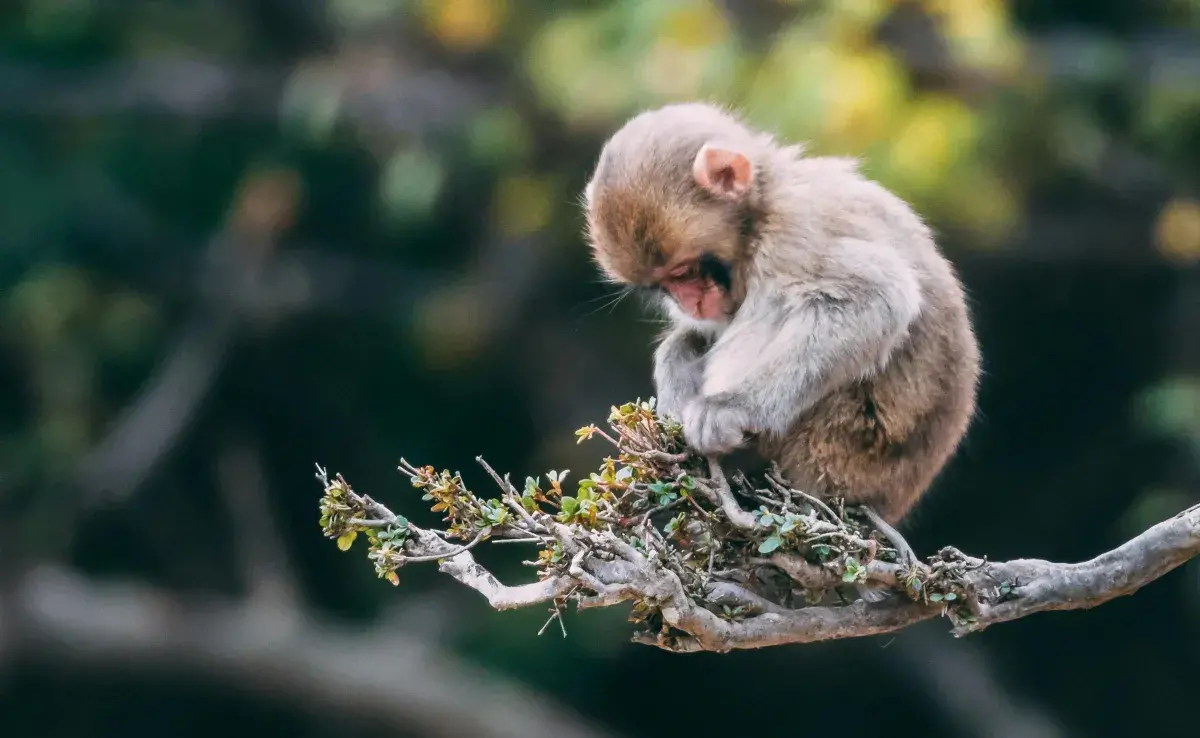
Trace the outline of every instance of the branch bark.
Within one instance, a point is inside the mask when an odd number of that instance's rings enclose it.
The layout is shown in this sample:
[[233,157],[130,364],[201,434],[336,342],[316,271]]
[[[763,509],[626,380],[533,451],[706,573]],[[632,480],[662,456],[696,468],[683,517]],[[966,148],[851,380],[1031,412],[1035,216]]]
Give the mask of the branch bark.
[[[723,581],[712,584],[710,601],[739,604],[754,615],[741,619],[723,618],[689,598],[678,576],[655,558],[631,550],[609,531],[558,530],[549,524],[532,532],[559,536],[565,550],[574,551],[572,565],[565,573],[552,574],[533,584],[508,587],[475,561],[468,550],[441,561],[439,569],[485,596],[495,609],[521,608],[558,599],[577,589],[590,593],[579,606],[608,606],[635,599],[657,606],[666,627],[659,634],[641,633],[634,640],[678,652],[714,651],[719,652],[874,635],[893,631],[948,613],[955,622],[952,632],[958,636],[1044,611],[1087,609],[1132,593],[1200,554],[1200,509],[1198,505],[1156,525],[1121,546],[1082,563],[1057,563],[1030,558],[994,563],[964,555],[952,548],[943,549],[938,558],[960,569],[966,596],[951,608],[950,603],[932,604],[895,594],[881,602],[857,601],[845,606],[818,606],[789,609],[765,605],[760,597]],[[438,537],[409,524],[413,535],[406,555],[431,556],[461,550]],[[896,582],[898,565],[874,561],[866,567],[867,581]],[[814,571],[804,570],[796,576],[810,586]],[[969,608],[955,618],[953,608]],[[387,510],[371,500],[376,509]]]

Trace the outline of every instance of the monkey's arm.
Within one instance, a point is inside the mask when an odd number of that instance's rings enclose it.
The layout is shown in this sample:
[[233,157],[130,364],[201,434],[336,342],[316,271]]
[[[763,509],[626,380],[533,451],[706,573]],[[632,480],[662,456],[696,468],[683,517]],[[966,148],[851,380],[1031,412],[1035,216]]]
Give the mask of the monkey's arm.
[[709,340],[685,326],[676,326],[665,336],[654,352],[654,378],[657,400],[657,408],[660,413],[681,420],[686,405],[700,394],[704,368],[704,352],[708,346]]
[[834,388],[880,370],[921,309],[921,293],[915,269],[888,246],[860,241],[848,241],[841,243],[827,266],[802,284],[759,284],[707,356],[701,396],[685,410],[684,431],[693,447],[702,452],[717,453],[730,450],[741,442],[743,431],[784,433],[794,420]]

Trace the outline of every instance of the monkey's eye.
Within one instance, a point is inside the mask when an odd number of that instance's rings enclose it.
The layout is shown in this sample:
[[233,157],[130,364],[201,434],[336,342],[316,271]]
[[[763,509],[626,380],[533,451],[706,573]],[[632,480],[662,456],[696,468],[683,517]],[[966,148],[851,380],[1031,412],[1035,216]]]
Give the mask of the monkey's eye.
[[698,269],[701,276],[712,281],[726,291],[731,290],[732,280],[732,272],[730,266],[723,260],[711,254],[703,254],[698,263]]

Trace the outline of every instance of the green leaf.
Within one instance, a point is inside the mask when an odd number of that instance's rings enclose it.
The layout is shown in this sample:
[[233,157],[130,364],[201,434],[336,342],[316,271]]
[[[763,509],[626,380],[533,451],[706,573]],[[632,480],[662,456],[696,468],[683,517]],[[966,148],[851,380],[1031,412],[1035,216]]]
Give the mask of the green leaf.
[[842,578],[844,582],[854,582],[857,577],[855,571],[848,569],[844,574],[843,572]]
[[574,515],[579,506],[579,502],[577,498],[568,496],[564,496],[561,500],[561,504],[562,512],[568,516],[568,517]]
[[957,595],[954,593],[947,593],[945,596],[945,600],[948,601],[953,601],[957,599]]
[[337,539],[337,545],[340,550],[344,552],[349,550],[353,544],[357,536],[357,531],[350,531]]
[[783,542],[781,537],[777,535],[773,535],[765,540],[759,545],[758,550],[759,552],[764,554],[772,552],[781,546]]
[[932,602],[939,602],[943,600],[943,595],[939,593],[934,593],[929,596],[929,600]]

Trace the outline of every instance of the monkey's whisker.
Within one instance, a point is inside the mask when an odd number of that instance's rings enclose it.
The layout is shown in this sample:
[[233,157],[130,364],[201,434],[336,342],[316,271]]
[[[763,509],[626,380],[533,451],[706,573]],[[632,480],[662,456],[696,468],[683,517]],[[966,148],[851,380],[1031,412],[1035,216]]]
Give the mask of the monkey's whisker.
[[598,302],[602,303],[597,307],[577,317],[581,318],[586,318],[597,314],[607,309],[611,311],[632,292],[630,288],[621,286],[615,294],[606,294],[585,301],[576,306],[580,308],[589,306]]

